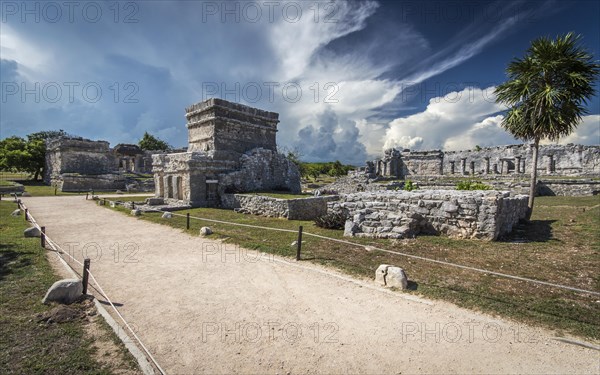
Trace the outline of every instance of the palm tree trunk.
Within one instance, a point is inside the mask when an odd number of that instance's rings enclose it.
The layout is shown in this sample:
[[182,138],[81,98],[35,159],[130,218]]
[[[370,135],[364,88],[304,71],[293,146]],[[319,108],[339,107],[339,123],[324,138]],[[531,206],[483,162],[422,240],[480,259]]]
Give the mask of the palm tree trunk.
[[532,214],[537,187],[537,168],[538,160],[539,142],[539,138],[536,138],[534,142],[534,146],[532,158],[532,166],[530,183],[530,187],[528,205],[527,220],[530,220]]

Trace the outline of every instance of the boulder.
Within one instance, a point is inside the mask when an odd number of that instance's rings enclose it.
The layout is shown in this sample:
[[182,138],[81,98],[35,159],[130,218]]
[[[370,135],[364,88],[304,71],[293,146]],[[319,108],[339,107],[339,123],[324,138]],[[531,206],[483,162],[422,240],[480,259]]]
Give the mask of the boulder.
[[116,202],[112,201],[111,200],[109,204],[111,208],[115,208],[117,206]]
[[14,210],[11,214],[11,216],[20,216],[21,214],[21,210],[19,209]]
[[40,230],[36,227],[31,227],[24,230],[24,237],[40,237],[41,235],[41,234]]
[[23,192],[21,196],[24,197],[31,197],[31,194],[27,192]]
[[45,305],[51,302],[56,302],[65,304],[69,304],[74,302],[79,299],[82,295],[83,287],[81,280],[77,279],[64,279],[56,282],[49,288],[45,296],[42,301]]
[[408,284],[408,280],[405,271],[399,267],[391,266],[387,268],[387,273],[385,277],[386,286],[391,287],[395,287],[406,291]]
[[169,219],[173,217],[173,214],[170,212],[164,212],[161,217],[164,218]]
[[205,236],[209,235],[213,233],[210,227],[202,227],[200,230],[200,234],[204,236]]
[[385,277],[387,273],[387,268],[391,266],[390,265],[382,264],[377,268],[375,277],[375,281],[380,284],[380,285],[385,286]]
[[389,287],[394,287],[399,289],[406,290],[408,286],[408,280],[405,272],[402,268],[389,265],[381,264],[376,271],[375,281],[381,285]]
[[136,216],[141,216],[141,210],[137,209],[132,209],[131,211],[131,215]]

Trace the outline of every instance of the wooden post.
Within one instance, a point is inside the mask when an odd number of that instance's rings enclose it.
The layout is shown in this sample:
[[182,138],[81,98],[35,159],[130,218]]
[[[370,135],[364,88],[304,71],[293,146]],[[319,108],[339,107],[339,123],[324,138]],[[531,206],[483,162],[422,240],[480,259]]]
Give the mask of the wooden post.
[[55,197],[57,194],[57,187],[55,187],[54,192]]
[[41,247],[44,248],[45,248],[46,243],[45,232],[45,226],[41,226],[41,235],[40,233]]
[[82,285],[83,283],[83,294],[87,294],[89,275],[90,263],[90,259],[85,257],[84,261]]
[[89,194],[87,191],[86,193],[86,200],[88,200],[88,196]]
[[298,262],[301,258],[301,255],[302,239],[303,226],[299,226],[298,236],[297,243],[297,248],[296,259]]
[[186,229],[188,229],[189,231],[190,227],[190,213],[187,213],[186,216]]
[[24,212],[24,215],[25,221],[28,221],[28,209],[26,208]]
[[135,209],[135,202],[133,201],[131,201],[131,208],[134,209]]

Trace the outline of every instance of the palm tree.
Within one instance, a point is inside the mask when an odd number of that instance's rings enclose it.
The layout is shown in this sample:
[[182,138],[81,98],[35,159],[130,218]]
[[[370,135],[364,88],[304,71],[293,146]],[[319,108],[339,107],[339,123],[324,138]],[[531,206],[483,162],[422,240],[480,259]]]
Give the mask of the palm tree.
[[537,181],[537,169],[539,142],[543,139],[554,141],[573,132],[581,120],[582,115],[587,113],[586,106],[590,98],[595,94],[593,85],[600,71],[600,64],[592,59],[592,55],[579,44],[581,37],[569,33],[554,40],[544,37],[534,40],[522,59],[516,58],[507,67],[508,80],[496,88],[496,101],[507,105],[509,109],[501,125],[516,138],[526,142],[533,141],[533,155],[527,220],[531,218]]

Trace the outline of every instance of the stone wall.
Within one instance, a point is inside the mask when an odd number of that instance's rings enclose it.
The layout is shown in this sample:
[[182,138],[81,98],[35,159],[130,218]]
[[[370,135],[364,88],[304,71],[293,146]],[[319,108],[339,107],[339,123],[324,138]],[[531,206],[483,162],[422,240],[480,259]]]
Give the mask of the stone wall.
[[212,152],[215,158],[235,160],[245,153],[255,148],[262,148],[276,152],[276,135],[279,114],[219,99],[214,98],[203,102],[195,104],[186,109],[186,113],[189,145],[188,143],[188,152]]
[[105,141],[93,141],[88,139],[63,137],[55,139],[48,140],[46,144],[46,164],[44,180],[46,183],[50,184],[62,174],[67,173],[73,173],[83,175],[98,175],[110,173],[114,170],[113,166],[115,163],[109,148],[109,143]]
[[[530,173],[533,148],[527,144],[513,145],[482,148],[475,150],[449,151],[432,150],[428,151],[413,151],[406,149],[401,151],[392,149],[385,151],[382,158],[367,162],[365,173],[371,177],[380,176],[400,178],[409,178],[417,176],[461,175],[470,176],[509,175],[521,175]],[[596,176],[600,174],[600,146],[570,145],[541,145],[539,149],[538,170],[539,175],[564,176]]]
[[334,212],[344,212],[350,218],[346,225],[345,235],[352,236],[380,238],[409,238],[420,233],[442,235],[457,238],[472,238],[488,240],[494,240],[512,230],[513,225],[527,214],[527,196],[522,195],[511,197],[509,192],[487,191],[424,190],[411,192],[397,191],[368,192],[343,195],[339,202],[329,202],[329,209]]
[[540,180],[537,187],[538,195],[545,196],[585,196],[600,195],[600,180]]
[[272,190],[289,192],[293,194],[297,194],[301,193],[300,174],[297,166],[283,155],[275,151],[257,148],[241,156],[239,168],[235,171],[219,176],[220,193],[250,192],[259,191],[267,191]]
[[125,190],[126,188],[126,178],[118,174],[85,175],[65,173],[61,175],[54,182],[60,191],[69,192],[78,192],[94,190],[99,191],[106,190],[104,191]]
[[287,199],[256,195],[234,194],[226,194],[222,196],[222,206],[225,208],[230,208],[240,213],[257,215],[269,217],[274,217],[285,218],[289,220],[312,220],[319,216],[325,215],[328,209],[327,203],[338,199],[338,196],[327,196]]

